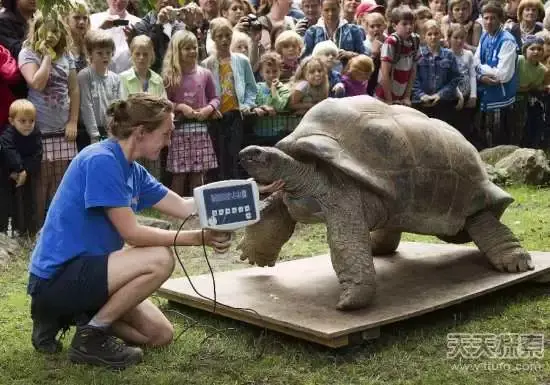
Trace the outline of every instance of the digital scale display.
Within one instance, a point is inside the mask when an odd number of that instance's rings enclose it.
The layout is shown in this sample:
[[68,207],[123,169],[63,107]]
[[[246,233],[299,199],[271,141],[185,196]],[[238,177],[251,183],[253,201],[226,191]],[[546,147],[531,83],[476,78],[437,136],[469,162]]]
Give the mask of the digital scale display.
[[231,181],[226,181],[216,182],[195,188],[194,194],[199,210],[199,217],[201,221],[201,226],[205,228],[220,229],[234,229],[254,223],[259,220],[259,195],[255,181],[236,180]]

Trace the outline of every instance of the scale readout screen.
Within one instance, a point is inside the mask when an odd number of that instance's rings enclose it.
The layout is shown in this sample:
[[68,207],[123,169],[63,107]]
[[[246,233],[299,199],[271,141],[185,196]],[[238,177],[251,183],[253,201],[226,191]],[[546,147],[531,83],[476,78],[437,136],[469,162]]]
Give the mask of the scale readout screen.
[[256,209],[254,205],[254,199],[251,185],[242,185],[240,186],[223,187],[212,189],[204,189],[203,194],[207,218],[215,218],[217,224],[227,224],[256,219]]

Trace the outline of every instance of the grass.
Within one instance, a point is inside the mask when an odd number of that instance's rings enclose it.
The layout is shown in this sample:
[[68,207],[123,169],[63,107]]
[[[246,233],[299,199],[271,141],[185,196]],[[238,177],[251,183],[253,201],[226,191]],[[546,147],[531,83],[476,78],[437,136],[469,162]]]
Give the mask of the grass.
[[[506,361],[491,359],[467,360],[462,367],[457,360],[447,360],[446,333],[549,333],[550,291],[547,285],[526,283],[447,309],[384,327],[380,339],[361,345],[332,350],[272,332],[263,337],[260,329],[197,311],[169,308],[163,300],[155,298],[175,324],[177,333],[190,325],[189,316],[199,323],[186,331],[178,341],[166,348],[146,351],[145,361],[139,366],[120,372],[69,364],[65,353],[53,356],[44,356],[34,352],[30,344],[31,323],[28,315],[29,299],[25,294],[27,256],[26,252],[0,272],[0,384],[16,385],[45,384],[240,384],[244,385],[339,384],[423,384],[550,384],[549,353],[541,360],[532,361],[528,369],[526,360]],[[526,247],[533,250],[550,250],[550,189],[510,188],[517,201],[506,212],[503,219],[521,239]],[[324,226],[299,226],[296,233],[283,250],[283,259],[306,257],[327,251]],[[184,256],[187,268],[194,274],[208,272],[200,248],[186,248]],[[211,260],[216,271],[243,267],[233,249],[231,256],[213,256]],[[406,239],[435,242],[434,238],[407,235]],[[69,334],[64,340],[65,346],[71,341]],[[221,333],[211,335],[214,329],[221,329]],[[467,368],[465,364],[481,366]],[[185,314],[176,314],[174,309]]]

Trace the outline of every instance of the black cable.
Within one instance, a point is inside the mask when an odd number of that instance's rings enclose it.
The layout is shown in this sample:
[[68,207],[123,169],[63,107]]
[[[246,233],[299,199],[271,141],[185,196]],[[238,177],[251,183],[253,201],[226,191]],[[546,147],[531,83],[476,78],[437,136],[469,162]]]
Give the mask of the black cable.
[[[201,237],[204,256],[208,266],[212,280],[214,298],[207,297],[198,291],[194,285],[186,269],[179,256],[177,249],[177,239],[184,226],[188,219],[194,215],[189,215],[184,220],[177,231],[174,238],[173,246],[176,257],[187,279],[195,293],[202,298],[213,302],[213,308],[212,313],[215,314],[218,302],[217,297],[216,284],[213,269],[208,258],[204,236],[204,229],[201,230]],[[239,308],[220,303],[221,305],[230,309],[250,312],[256,315],[261,322],[263,329],[260,340],[263,340],[267,334],[267,329],[265,321],[258,312],[250,308]],[[193,320],[194,323],[190,326],[186,328],[176,337],[175,342],[180,338],[182,334],[193,327],[198,324],[198,321]],[[206,337],[207,340],[212,335],[218,334],[222,331],[215,328],[216,332]],[[257,356],[257,358],[261,357],[265,349],[265,345]],[[225,330],[235,330],[232,327]],[[207,325],[211,328],[214,327]]]

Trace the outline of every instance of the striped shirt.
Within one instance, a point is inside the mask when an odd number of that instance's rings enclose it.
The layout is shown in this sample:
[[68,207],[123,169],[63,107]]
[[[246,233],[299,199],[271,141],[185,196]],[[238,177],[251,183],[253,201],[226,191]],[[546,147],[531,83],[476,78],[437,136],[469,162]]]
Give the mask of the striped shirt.
[[[398,100],[403,99],[410,78],[414,67],[419,58],[419,51],[415,49],[412,36],[402,41],[399,57],[395,58],[397,45],[399,44],[397,39],[394,35],[390,35],[385,40],[381,50],[381,61],[392,63],[391,79],[392,100]],[[376,96],[383,100],[385,99],[384,92],[382,85],[382,71],[380,71],[378,77],[378,85],[376,89]]]

